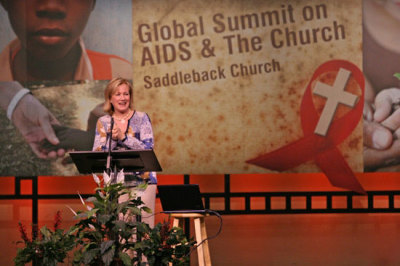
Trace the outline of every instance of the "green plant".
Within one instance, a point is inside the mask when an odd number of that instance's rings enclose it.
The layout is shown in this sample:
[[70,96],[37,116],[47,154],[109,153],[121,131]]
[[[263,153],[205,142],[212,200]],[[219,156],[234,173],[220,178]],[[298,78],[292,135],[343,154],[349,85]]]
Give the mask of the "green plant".
[[[95,180],[98,185],[95,195],[85,201],[91,203],[89,207],[81,197],[82,203],[87,207],[86,211],[75,213],[80,220],[75,226],[77,227],[77,239],[78,249],[74,254],[74,264],[97,265],[132,265],[134,260],[126,252],[134,247],[134,243],[131,239],[136,233],[136,227],[141,223],[132,218],[133,215],[141,215],[141,211],[152,212],[145,206],[140,207],[143,203],[141,200],[130,194],[130,190],[121,183],[110,184],[110,178],[105,174],[104,186],[102,186],[98,177],[93,175]],[[129,199],[124,202],[119,202],[119,198],[127,194]],[[126,219],[121,217],[129,217]]]
[[41,228],[38,235],[37,226],[33,225],[32,228],[32,240],[28,237],[26,230],[23,224],[19,221],[19,230],[23,241],[18,241],[17,244],[24,243],[24,247],[18,249],[16,257],[14,258],[15,266],[24,265],[29,262],[33,262],[37,265],[47,265],[51,266],[55,265],[59,262],[63,262],[67,256],[69,251],[71,251],[75,245],[75,239],[74,235],[75,228],[73,227],[66,231],[59,228],[61,221],[61,216],[59,211],[55,214],[54,230],[51,230],[45,226]]
[[[33,261],[40,265],[54,265],[58,262],[63,262],[68,252],[75,246],[73,265],[140,265],[143,253],[150,265],[167,265],[171,262],[175,265],[188,265],[190,249],[196,244],[193,240],[188,241],[181,228],[171,227],[169,221],[157,224],[153,229],[147,223],[136,221],[133,216],[140,216],[142,211],[151,212],[136,195],[131,195],[130,190],[121,183],[124,174],[120,172],[117,178],[117,183],[111,184],[109,176],[104,174],[104,183],[97,176],[93,175],[95,181],[98,185],[93,196],[89,197],[85,202],[79,194],[82,203],[87,210],[77,212],[71,210],[79,220],[75,225],[65,232],[58,228],[60,219],[58,214],[54,227],[54,233],[45,226],[40,230],[41,234],[39,239],[30,240],[27,236],[25,228],[20,222],[21,235],[25,244],[25,248],[19,251],[15,260],[16,265],[23,265],[28,262]],[[138,189],[146,189],[146,184],[138,186]],[[128,196],[126,201],[122,202],[118,199]],[[137,239],[133,240],[135,235],[139,235]]]
[[[173,227],[171,229],[170,222],[158,223],[154,228],[150,228],[148,224],[136,221],[132,216],[140,216],[142,211],[151,212],[136,195],[131,195],[129,189],[122,184],[123,172],[121,171],[117,177],[117,183],[111,185],[110,178],[107,174],[102,175],[104,178],[103,187],[99,178],[93,174],[94,179],[98,186],[95,195],[87,199],[86,202],[90,202],[92,206],[88,206],[82,198],[80,199],[87,210],[76,214],[81,220],[75,225],[78,229],[77,236],[79,249],[74,254],[74,264],[99,265],[140,265],[142,258],[141,253],[146,257],[148,265],[168,265],[169,261],[176,265],[187,265],[189,261],[188,255],[191,248],[195,245],[195,240],[188,241],[181,228]],[[124,202],[118,200],[125,195],[128,195],[128,200]],[[145,189],[147,185],[139,185],[138,189]],[[134,241],[131,236],[138,236]]]
[[158,223],[154,228],[150,228],[147,224],[141,224],[138,228],[139,232],[143,235],[142,239],[135,244],[134,250],[144,255],[150,265],[167,265],[171,262],[174,265],[189,265],[190,251],[196,243],[192,238],[188,241],[182,229],[178,227],[171,227],[170,220],[163,223]]

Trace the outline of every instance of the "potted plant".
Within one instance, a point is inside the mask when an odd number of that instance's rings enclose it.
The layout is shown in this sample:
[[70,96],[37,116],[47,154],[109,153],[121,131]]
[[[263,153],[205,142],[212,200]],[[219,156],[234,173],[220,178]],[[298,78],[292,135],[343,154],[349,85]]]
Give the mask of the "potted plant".
[[[97,175],[93,175],[94,179],[98,186],[95,195],[87,199],[86,202],[81,198],[82,202],[87,209],[83,211],[75,213],[80,220],[76,225],[77,231],[77,240],[78,248],[74,255],[74,264],[97,265],[133,265],[134,259],[127,254],[127,251],[134,247],[134,242],[130,240],[136,233],[136,229],[139,223],[134,219],[126,219],[120,218],[135,215],[141,215],[142,210],[149,212],[151,211],[146,207],[142,206],[143,202],[134,195],[130,195],[130,190],[120,182],[111,185],[110,179],[107,174],[104,174],[104,186],[102,186],[100,180]],[[119,197],[126,194],[129,194],[129,200],[123,202],[119,202]],[[123,173],[119,172],[117,181],[123,180]],[[90,207],[87,203],[87,202],[91,203]]]
[[[25,228],[20,223],[20,231],[25,244],[24,248],[18,251],[15,261],[16,265],[22,265],[31,261],[39,265],[55,265],[65,259],[68,252],[76,246],[73,261],[74,265],[141,265],[145,264],[154,265],[168,265],[170,261],[175,265],[188,265],[190,249],[196,244],[193,240],[188,241],[181,228],[171,227],[169,221],[157,224],[154,228],[150,228],[148,224],[132,219],[132,216],[140,216],[142,211],[151,212],[136,195],[131,195],[129,189],[122,184],[123,172],[121,171],[117,177],[117,183],[111,184],[111,179],[107,174],[103,175],[104,179],[102,183],[97,175],[93,175],[94,179],[97,184],[94,195],[85,200],[79,195],[85,210],[76,212],[70,208],[79,221],[67,231],[59,229],[59,218],[57,218],[54,227],[54,231],[49,230],[45,225],[40,231],[40,238],[30,240],[27,236]],[[124,202],[119,202],[119,197],[129,194],[128,200]],[[142,254],[146,257],[147,263],[141,262]],[[134,235],[138,236],[136,240],[131,240]],[[144,189],[146,184],[138,187]]]
[[[175,227],[171,229],[169,221],[162,224],[158,223],[153,229],[147,224],[128,217],[133,215],[140,216],[142,211],[150,213],[150,209],[144,206],[140,198],[130,194],[130,190],[122,184],[123,172],[121,171],[117,177],[117,183],[111,184],[109,176],[104,172],[102,183],[97,175],[93,175],[94,179],[97,184],[96,193],[85,201],[81,198],[82,203],[86,207],[86,211],[74,213],[81,220],[75,225],[77,228],[77,237],[78,249],[74,254],[74,264],[97,265],[168,265],[169,261],[177,265],[183,265],[188,264],[190,250],[194,245],[196,241],[187,241],[182,229]],[[118,198],[126,194],[130,195],[128,200],[124,202],[119,202]],[[142,258],[141,253],[146,257],[147,263],[141,262]],[[137,236],[136,240],[132,241],[132,235]],[[142,185],[138,188],[144,189],[147,185]],[[87,202],[92,204],[88,206]],[[130,251],[131,255],[127,255]]]
[[25,227],[20,221],[19,226],[19,230],[23,241],[18,241],[17,244],[24,243],[24,247],[18,249],[16,257],[14,259],[15,265],[19,266],[31,262],[35,265],[55,266],[59,262],[63,262],[67,256],[69,251],[71,251],[75,245],[75,238],[74,234],[75,228],[73,227],[66,231],[60,228],[61,218],[60,212],[58,211],[55,216],[53,230],[51,230],[45,226],[42,227],[38,233],[36,224],[32,226],[32,238],[30,239],[27,234]]
[[144,255],[150,265],[169,265],[170,262],[173,265],[189,265],[190,261],[190,252],[196,242],[191,239],[188,241],[184,233],[182,228],[176,227],[171,227],[170,218],[168,221],[164,221],[164,223],[158,223],[154,228],[150,228],[147,224],[143,224],[138,227],[140,234],[143,235],[141,241],[135,242],[134,250]]

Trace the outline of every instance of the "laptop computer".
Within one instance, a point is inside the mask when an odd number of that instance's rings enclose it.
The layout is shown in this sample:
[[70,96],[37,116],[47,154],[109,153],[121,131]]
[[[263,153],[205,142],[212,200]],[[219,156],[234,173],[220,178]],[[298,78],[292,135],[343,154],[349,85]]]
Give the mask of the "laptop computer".
[[198,184],[180,184],[178,185],[158,185],[158,194],[162,205],[163,213],[175,213],[179,212],[200,213],[204,213],[205,211]]

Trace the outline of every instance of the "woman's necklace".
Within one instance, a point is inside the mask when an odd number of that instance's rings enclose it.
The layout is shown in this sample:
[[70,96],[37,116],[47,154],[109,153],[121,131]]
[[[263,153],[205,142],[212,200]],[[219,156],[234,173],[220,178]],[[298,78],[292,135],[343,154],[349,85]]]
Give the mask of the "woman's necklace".
[[125,116],[121,117],[114,116],[116,115],[114,114],[113,116],[114,118],[124,124],[124,122],[125,124],[128,118],[129,118],[131,114],[131,110],[129,110],[127,114]]

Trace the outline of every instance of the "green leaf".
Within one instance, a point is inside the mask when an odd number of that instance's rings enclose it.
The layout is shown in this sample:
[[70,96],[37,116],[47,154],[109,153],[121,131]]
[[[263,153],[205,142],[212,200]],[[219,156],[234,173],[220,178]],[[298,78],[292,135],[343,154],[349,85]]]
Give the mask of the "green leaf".
[[87,250],[87,251],[83,253],[83,263],[85,264],[89,264],[94,261],[97,256],[101,254],[99,254],[100,249],[96,248],[95,249]]
[[40,230],[40,231],[44,236],[46,238],[50,238],[52,233],[51,232],[46,226],[45,224]]
[[144,241],[138,242],[140,241],[136,242],[135,241],[134,248],[135,250],[140,249],[142,249],[146,247],[146,243],[145,245]]
[[110,215],[98,215],[98,220],[101,224],[105,224],[110,220],[112,216]]
[[110,249],[102,255],[102,259],[106,266],[110,265],[113,260],[115,252],[115,248],[113,245],[111,249]]
[[148,186],[148,184],[146,183],[142,183],[138,185],[137,188],[139,190],[145,190]]
[[141,208],[143,209],[142,210],[148,213],[152,213],[152,210],[149,208],[145,206]]
[[123,220],[117,220],[119,221],[115,221],[114,223],[116,227],[117,230],[125,231],[126,229],[126,222]]
[[141,215],[141,212],[139,208],[135,207],[126,207],[130,210],[131,214],[136,215]]
[[74,252],[74,255],[73,262],[78,264],[79,266],[79,262],[81,262],[83,257],[81,256],[83,255],[81,251],[79,250],[78,250]]
[[79,229],[78,227],[73,226],[71,227],[70,228],[67,233],[67,234],[72,235],[76,233]]
[[400,73],[394,73],[396,74],[392,75],[398,79],[400,79]]
[[132,261],[128,254],[124,252],[120,251],[119,254],[119,258],[121,259],[125,266],[130,266],[132,265]]
[[87,197],[86,202],[93,202],[97,201],[97,198],[93,196],[92,196],[88,198]]
[[87,213],[79,213],[76,217],[79,219],[88,218],[89,217]]
[[102,242],[101,245],[101,254],[103,254],[113,245],[115,241],[113,240],[107,240],[109,241]]
[[97,212],[98,211],[100,210],[97,208],[93,208],[93,209],[87,212],[87,217],[89,217],[94,216]]
[[120,213],[124,211],[122,210],[126,210],[126,209],[129,204],[129,201],[124,201],[126,202],[119,203],[118,208],[118,212]]
[[147,233],[151,230],[149,226],[148,225],[148,224],[141,222],[137,222],[136,224],[136,228],[139,233]]

